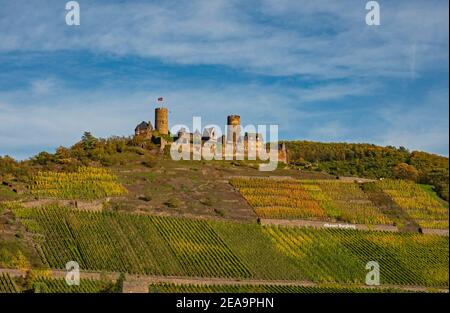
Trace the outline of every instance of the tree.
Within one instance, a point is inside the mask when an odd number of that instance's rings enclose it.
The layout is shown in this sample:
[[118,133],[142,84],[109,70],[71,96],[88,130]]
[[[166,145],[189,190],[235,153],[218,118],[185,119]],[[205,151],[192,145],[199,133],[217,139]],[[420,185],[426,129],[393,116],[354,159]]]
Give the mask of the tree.
[[406,163],[400,163],[394,167],[393,171],[395,178],[408,180],[415,181],[418,179],[419,174],[415,167]]
[[96,138],[89,132],[84,132],[83,136],[82,137],[82,144],[84,149],[86,150],[90,150],[94,148],[97,142],[97,138]]
[[443,168],[436,168],[438,169],[433,169],[433,170],[426,173],[422,177],[422,181],[423,183],[427,183],[433,185],[435,190],[440,197],[447,201],[449,200],[449,173],[447,169]]
[[45,166],[45,165],[49,165],[51,163],[55,161],[54,155],[51,154],[47,152],[43,151],[44,152],[41,152],[32,159],[34,163]]

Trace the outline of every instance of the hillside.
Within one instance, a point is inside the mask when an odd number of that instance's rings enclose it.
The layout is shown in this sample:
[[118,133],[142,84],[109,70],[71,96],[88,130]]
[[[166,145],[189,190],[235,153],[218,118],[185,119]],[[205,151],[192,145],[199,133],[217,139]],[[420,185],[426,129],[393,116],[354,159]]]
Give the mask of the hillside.
[[[274,172],[260,172],[255,161],[175,161],[154,142],[129,138],[98,139],[86,132],[80,142],[69,148],[59,147],[54,155],[44,152],[26,161],[19,162],[7,157],[0,158],[0,290],[15,292],[24,290],[66,292],[77,291],[62,284],[61,276],[68,261],[77,261],[85,276],[86,286],[77,290],[84,292],[114,292],[121,284],[119,274],[125,273],[124,290],[159,292],[173,291],[234,290],[261,292],[375,292],[448,290],[448,202],[437,195],[438,189],[426,178],[448,166],[448,159],[424,153],[365,145],[288,142],[290,164],[281,164]],[[377,260],[382,270],[381,285],[368,290],[365,283],[366,263]],[[399,177],[402,162],[417,169],[417,176]],[[336,176],[361,176],[367,179],[342,177],[336,180]]]
[[424,152],[416,151],[411,152],[403,147],[397,148],[390,146],[384,147],[368,144],[330,143],[323,143],[307,141],[285,141],[289,151],[289,159],[291,164],[306,169],[320,170],[334,175],[366,177],[369,178],[390,178],[407,179],[425,184],[433,185],[437,193],[444,199],[448,201],[449,183],[449,159],[445,157]]

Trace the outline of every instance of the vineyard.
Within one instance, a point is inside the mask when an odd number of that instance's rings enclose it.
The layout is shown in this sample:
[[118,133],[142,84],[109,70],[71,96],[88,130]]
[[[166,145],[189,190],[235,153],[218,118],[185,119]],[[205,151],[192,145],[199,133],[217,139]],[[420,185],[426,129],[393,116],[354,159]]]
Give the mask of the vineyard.
[[0,293],[17,293],[27,291],[27,292],[31,291],[35,293],[90,293],[111,292],[113,289],[113,283],[109,281],[89,279],[81,279],[79,285],[73,285],[71,286],[66,283],[65,279],[61,278],[57,278],[43,277],[41,276],[33,278],[28,287],[17,287],[12,278],[7,273],[0,273]]
[[0,293],[14,293],[18,292],[18,290],[15,284],[9,275],[5,273],[0,273]]
[[280,251],[294,260],[298,267],[302,269],[305,276],[311,281],[322,282],[362,283],[366,273],[365,264],[373,259],[380,264],[381,284],[413,285],[417,284],[425,286],[448,286],[449,243],[448,237],[406,233],[365,232],[352,230],[322,229],[315,230],[302,228],[264,227],[263,231],[270,236]]
[[241,284],[225,285],[203,285],[164,283],[156,283],[149,286],[149,292],[152,293],[375,293],[383,293],[406,292],[397,289],[387,288],[367,288],[334,286],[311,286],[289,285],[245,285]]
[[45,235],[45,240],[41,241],[42,256],[52,268],[63,268],[68,259],[79,262],[81,268],[99,270],[107,270],[120,272],[171,275],[238,277],[249,277],[250,273],[215,232],[208,223],[201,221],[173,218],[164,218],[153,216],[128,215],[124,213],[105,212],[91,213],[71,211],[62,207],[53,206],[44,208],[31,210],[20,210],[16,211],[30,231]]
[[33,280],[33,289],[35,293],[95,293],[110,292],[113,283],[100,280],[88,279],[81,279],[79,285],[68,285],[64,278],[58,278],[38,277]]
[[162,275],[206,277],[308,280],[321,283],[346,283],[359,285],[364,283],[366,273],[365,264],[373,260],[380,262],[382,284],[417,285],[439,287],[448,286],[448,265],[449,241],[448,237],[431,235],[330,229],[316,230],[300,228],[286,228],[249,224],[130,214],[117,212],[85,212],[54,206],[33,209],[22,208],[14,210],[15,214],[34,236],[43,260],[52,268],[63,268],[68,260],[77,261],[82,269]]
[[358,183],[332,181],[332,180],[316,181],[300,181],[300,183],[311,195],[326,211],[328,216],[340,220],[352,223],[369,224],[392,224],[392,221],[387,217],[371,202]]
[[440,199],[421,188],[419,185],[407,181],[389,180],[384,180],[376,183],[385,192],[403,209],[407,212],[409,216],[415,220],[422,228],[435,228],[448,229],[449,225],[449,212],[448,203]]
[[297,181],[291,180],[275,180],[259,178],[244,179],[240,178],[234,178],[230,182],[244,197],[255,210],[258,215],[265,218],[317,218],[321,219],[326,217],[326,212],[319,204]]
[[107,170],[103,168],[87,167],[79,167],[76,172],[40,172],[34,176],[32,185],[30,186],[31,194],[39,198],[79,199],[95,199],[125,194],[127,191],[122,185],[118,183],[116,177]]
[[318,220],[343,221],[352,223],[371,224],[392,224],[388,217],[384,216],[381,212],[368,198],[356,183],[346,183],[327,180],[305,180],[301,181],[293,180],[276,180],[256,178],[247,179],[236,178],[229,181],[254,208],[258,216],[265,218],[280,218],[293,219],[298,218]]
[[[334,180],[278,180],[258,178],[234,178],[229,181],[242,195],[254,209],[257,215],[263,218],[302,219],[334,221],[340,221],[359,224],[386,225],[391,225],[395,222],[383,213],[381,209],[370,200],[369,196],[358,183],[333,181]],[[385,194],[390,198],[415,221],[423,228],[433,228],[448,229],[448,223],[449,213],[448,204],[431,192],[425,190],[419,185],[411,182],[400,180],[383,180],[375,183],[380,192]]]

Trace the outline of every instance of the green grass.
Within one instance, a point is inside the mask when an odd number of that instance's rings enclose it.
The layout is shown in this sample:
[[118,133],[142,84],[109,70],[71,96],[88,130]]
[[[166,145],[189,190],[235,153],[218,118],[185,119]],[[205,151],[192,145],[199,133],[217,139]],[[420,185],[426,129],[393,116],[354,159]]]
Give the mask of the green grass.
[[[12,191],[12,189],[7,186],[3,185],[0,184],[0,201],[8,201],[17,199],[20,197],[17,193]],[[1,210],[0,213],[1,215]]]
[[445,206],[446,205],[446,201],[441,198],[436,192],[434,188],[434,186],[426,184],[417,184],[422,190],[426,192],[437,201],[441,203]]

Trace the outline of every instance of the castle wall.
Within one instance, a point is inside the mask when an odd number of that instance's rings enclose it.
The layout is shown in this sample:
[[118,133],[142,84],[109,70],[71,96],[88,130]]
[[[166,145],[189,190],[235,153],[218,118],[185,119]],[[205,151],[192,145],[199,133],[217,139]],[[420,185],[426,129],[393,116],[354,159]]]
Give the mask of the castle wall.
[[146,139],[150,139],[152,136],[153,131],[149,128],[148,129],[142,130],[136,130],[135,132],[135,136],[138,136]]

